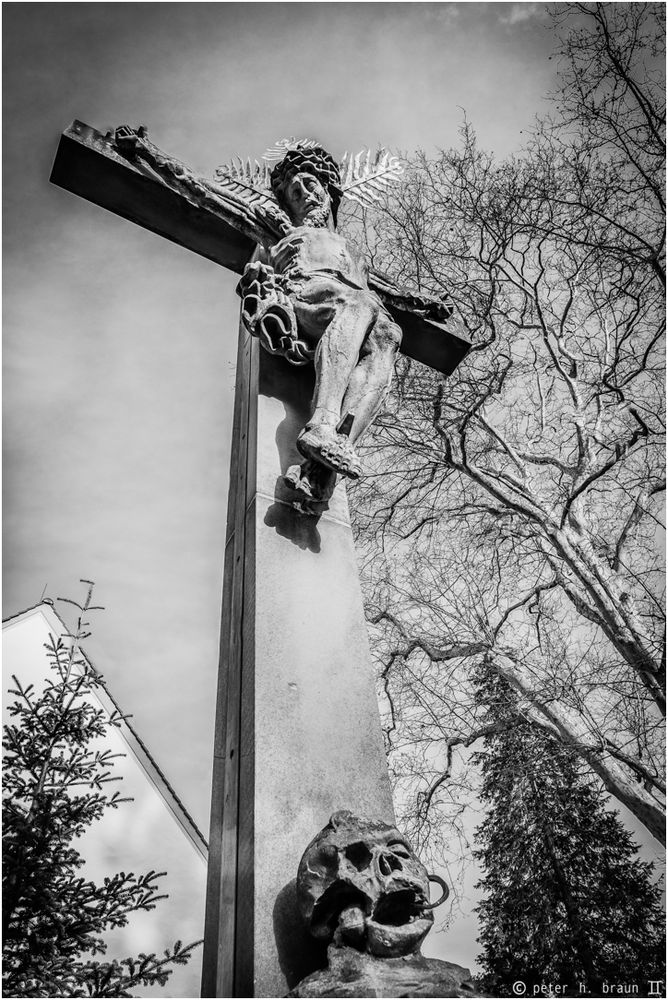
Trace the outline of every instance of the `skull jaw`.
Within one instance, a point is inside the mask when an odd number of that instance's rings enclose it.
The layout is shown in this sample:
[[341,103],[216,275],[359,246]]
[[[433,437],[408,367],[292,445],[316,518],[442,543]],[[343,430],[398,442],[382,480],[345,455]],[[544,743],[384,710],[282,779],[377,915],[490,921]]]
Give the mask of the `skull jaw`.
[[432,926],[434,918],[430,915],[415,917],[410,923],[398,926],[379,923],[369,918],[366,922],[366,950],[371,954],[377,957],[401,957],[416,952]]
[[416,953],[433,924],[433,915],[421,909],[419,894],[405,889],[382,894],[374,907],[364,906],[361,900],[351,901],[342,907],[338,915],[334,939],[335,943],[348,945],[377,957],[398,957]]

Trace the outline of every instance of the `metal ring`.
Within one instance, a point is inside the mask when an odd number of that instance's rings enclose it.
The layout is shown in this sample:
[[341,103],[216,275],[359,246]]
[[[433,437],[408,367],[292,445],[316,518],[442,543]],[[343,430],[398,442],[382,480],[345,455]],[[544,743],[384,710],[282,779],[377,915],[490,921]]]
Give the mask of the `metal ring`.
[[449,896],[450,891],[446,883],[438,875],[428,874],[428,881],[438,883],[443,891],[442,895],[437,901],[432,903],[430,902],[424,904],[422,908],[431,910],[437,907],[446,901]]

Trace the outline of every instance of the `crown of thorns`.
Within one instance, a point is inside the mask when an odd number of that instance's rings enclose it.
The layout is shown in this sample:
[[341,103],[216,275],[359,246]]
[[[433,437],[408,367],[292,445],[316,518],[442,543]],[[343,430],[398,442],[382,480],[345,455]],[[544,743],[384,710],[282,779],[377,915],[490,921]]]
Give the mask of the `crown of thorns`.
[[300,172],[306,172],[312,174],[329,190],[332,206],[332,213],[335,224],[339,205],[342,196],[340,171],[334,158],[323,148],[319,146],[290,148],[284,157],[271,171],[270,179],[272,191],[279,199],[285,187],[294,175]]

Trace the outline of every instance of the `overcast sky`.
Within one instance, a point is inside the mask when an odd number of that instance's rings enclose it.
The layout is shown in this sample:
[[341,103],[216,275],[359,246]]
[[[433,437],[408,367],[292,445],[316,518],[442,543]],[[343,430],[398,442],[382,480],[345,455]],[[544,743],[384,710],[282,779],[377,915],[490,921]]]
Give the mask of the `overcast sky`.
[[[258,156],[280,136],[316,137],[337,156],[366,144],[410,151],[454,145],[464,110],[484,146],[501,156],[516,150],[554,80],[547,4],[409,3],[58,3],[4,3],[4,617],[35,604],[43,596],[83,596],[80,577],[96,580],[98,602],[105,605],[87,649],[206,835],[214,705],[238,302],[234,294],[235,279],[221,268],[47,183],[59,134],[75,117],[102,130],[123,123],[148,125],[153,142],[207,175],[234,154]],[[453,961],[469,964],[478,949],[473,940]]]

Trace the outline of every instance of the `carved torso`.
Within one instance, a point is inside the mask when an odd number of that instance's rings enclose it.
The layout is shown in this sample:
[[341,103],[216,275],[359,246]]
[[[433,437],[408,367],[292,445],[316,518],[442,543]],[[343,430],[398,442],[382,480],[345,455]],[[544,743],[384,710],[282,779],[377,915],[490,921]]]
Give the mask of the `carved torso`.
[[358,288],[367,288],[368,269],[362,257],[355,251],[344,237],[327,228],[315,228],[303,226],[296,228],[270,251],[269,259],[278,274],[284,274],[287,278],[307,274],[324,273],[334,275],[346,283]]

